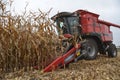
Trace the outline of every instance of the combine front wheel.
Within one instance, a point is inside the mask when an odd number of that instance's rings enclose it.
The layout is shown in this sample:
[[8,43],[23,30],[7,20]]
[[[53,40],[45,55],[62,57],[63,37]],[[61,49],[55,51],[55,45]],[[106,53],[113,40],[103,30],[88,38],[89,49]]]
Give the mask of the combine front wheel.
[[85,59],[92,60],[96,58],[98,51],[98,47],[97,42],[93,39],[90,38],[89,40],[88,38],[85,44],[83,44],[83,51],[84,49],[86,53],[85,58]]

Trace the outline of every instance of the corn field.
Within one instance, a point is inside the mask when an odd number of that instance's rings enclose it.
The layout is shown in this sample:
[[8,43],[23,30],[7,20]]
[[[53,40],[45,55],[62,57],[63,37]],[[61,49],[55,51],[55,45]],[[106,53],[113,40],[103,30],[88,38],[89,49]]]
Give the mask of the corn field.
[[12,15],[12,11],[7,9],[11,7],[11,3],[13,2],[9,2],[2,0],[0,0],[0,72],[10,72],[17,71],[23,69],[26,71],[31,70],[33,70],[33,66],[34,66],[38,65],[39,69],[42,69],[58,56],[60,54],[56,51],[56,47],[59,45],[60,45],[57,35],[56,36],[54,28],[53,24],[49,18],[48,19],[50,10],[46,13],[42,12],[43,11],[38,10],[38,12],[29,12],[23,11],[25,12],[21,15]]

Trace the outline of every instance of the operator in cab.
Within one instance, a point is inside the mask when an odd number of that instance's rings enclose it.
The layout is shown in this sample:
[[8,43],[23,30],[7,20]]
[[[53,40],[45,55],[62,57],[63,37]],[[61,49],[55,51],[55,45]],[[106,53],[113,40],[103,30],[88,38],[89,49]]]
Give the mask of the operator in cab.
[[59,28],[60,26],[59,33],[59,38],[62,39],[66,39],[64,36],[64,34],[68,34],[68,28],[67,30],[66,25],[64,19],[60,18],[59,21]]

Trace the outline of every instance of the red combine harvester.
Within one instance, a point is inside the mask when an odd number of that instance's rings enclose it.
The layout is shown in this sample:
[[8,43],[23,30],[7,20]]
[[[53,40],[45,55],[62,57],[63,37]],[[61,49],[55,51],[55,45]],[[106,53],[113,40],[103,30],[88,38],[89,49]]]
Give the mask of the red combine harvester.
[[[49,72],[56,69],[65,66],[63,65],[67,65],[71,62],[79,60],[80,58],[89,59],[87,60],[92,60],[96,58],[99,51],[100,54],[106,54],[106,52],[109,57],[116,57],[117,55],[117,51],[116,46],[111,42],[113,42],[113,38],[112,33],[110,30],[110,26],[114,26],[120,28],[120,25],[114,24],[106,21],[100,20],[98,19],[99,15],[88,11],[83,10],[79,10],[72,13],[67,12],[63,12],[59,13],[52,17],[52,20],[54,20],[59,28],[57,28],[58,34],[60,35],[61,29],[64,36],[64,37],[68,38],[68,43],[71,39],[72,41],[73,36],[76,36],[77,47],[74,46],[74,44],[71,44],[66,50],[64,54],[56,59],[43,70],[45,72]],[[62,42],[65,43],[65,41]]]

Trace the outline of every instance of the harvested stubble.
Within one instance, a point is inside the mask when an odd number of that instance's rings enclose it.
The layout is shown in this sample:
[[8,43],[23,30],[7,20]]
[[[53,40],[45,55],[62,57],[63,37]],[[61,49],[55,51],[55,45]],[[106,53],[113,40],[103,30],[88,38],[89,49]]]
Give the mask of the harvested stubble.
[[38,65],[40,70],[41,69],[43,68],[47,65],[60,53],[56,52],[56,47],[60,44],[58,39],[55,33],[53,24],[52,23],[48,17],[49,11],[48,13],[44,13],[39,10],[38,12],[32,12],[26,13],[28,12],[23,13],[23,15],[17,15],[13,16],[11,15],[11,11],[8,11],[6,10],[9,3],[6,3],[1,0],[0,1],[0,72],[9,72],[18,70],[22,69],[27,70],[32,70],[32,67],[36,65]]

